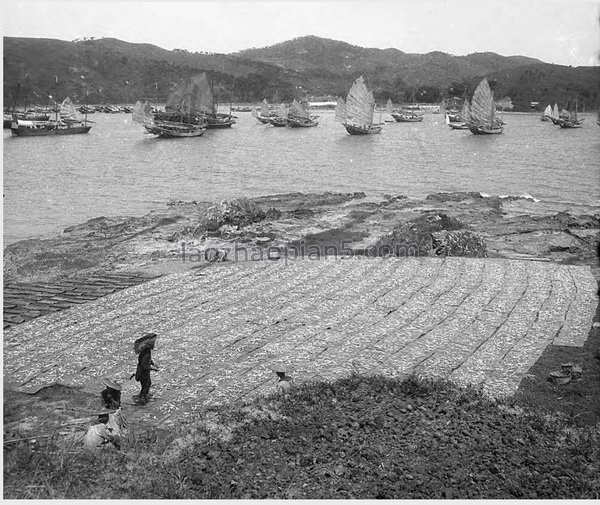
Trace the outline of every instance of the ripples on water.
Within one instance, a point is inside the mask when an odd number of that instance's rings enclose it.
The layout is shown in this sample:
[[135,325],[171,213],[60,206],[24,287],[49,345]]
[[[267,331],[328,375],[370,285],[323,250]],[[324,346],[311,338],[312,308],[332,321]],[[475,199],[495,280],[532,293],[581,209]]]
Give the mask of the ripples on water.
[[56,235],[66,227],[99,216],[142,215],[170,200],[218,201],[227,198],[290,192],[347,192],[362,191],[376,197],[386,194],[420,197],[439,191],[476,191],[491,195],[533,195],[539,202],[523,201],[528,212],[541,213],[569,210],[573,212],[600,212],[600,128],[588,113],[582,129],[565,130],[539,120],[539,114],[505,114],[505,134],[478,137],[467,131],[450,131],[439,114],[427,114],[421,123],[386,123],[381,135],[351,136],[335,121],[332,111],[320,112],[320,124],[315,128],[302,129],[280,128],[260,124],[248,113],[238,113],[239,121],[231,129],[207,131],[203,137],[187,139],[160,139],[149,136],[125,114],[95,114],[89,117],[95,122],[89,134],[53,137],[14,138],[4,129],[4,244],[31,237]]

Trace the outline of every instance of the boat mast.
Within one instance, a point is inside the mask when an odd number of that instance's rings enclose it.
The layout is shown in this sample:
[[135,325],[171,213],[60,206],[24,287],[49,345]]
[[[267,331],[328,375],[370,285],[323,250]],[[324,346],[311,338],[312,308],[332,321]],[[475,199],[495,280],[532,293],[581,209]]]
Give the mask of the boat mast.
[[[60,108],[59,107],[58,103],[53,98],[55,113],[55,120],[57,124],[59,122],[58,117]],[[55,74],[55,90],[54,95],[56,99],[57,96],[58,82],[58,78]]]
[[21,83],[17,83],[16,91],[15,96],[13,103],[11,115],[13,116],[13,120],[14,118],[15,110],[19,92],[20,84]]
[[84,125],[87,126],[87,122],[88,106],[88,97],[89,91],[90,90],[86,89],[86,96],[84,110],[85,110],[84,119]]

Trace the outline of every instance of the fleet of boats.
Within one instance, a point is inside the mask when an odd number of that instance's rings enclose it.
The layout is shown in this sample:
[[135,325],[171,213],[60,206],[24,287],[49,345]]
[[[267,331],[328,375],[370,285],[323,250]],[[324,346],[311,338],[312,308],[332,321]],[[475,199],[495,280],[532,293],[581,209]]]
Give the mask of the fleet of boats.
[[[4,127],[10,127],[13,136],[71,135],[90,132],[91,126],[86,114],[100,111],[109,113],[130,111],[134,122],[142,125],[147,133],[166,138],[185,138],[202,136],[207,129],[229,128],[237,122],[231,111],[249,112],[262,124],[268,124],[278,127],[304,128],[317,126],[319,116],[311,114],[308,101],[294,99],[289,106],[281,103],[271,107],[265,98],[259,107],[242,106],[230,107],[230,114],[217,112],[217,104],[205,73],[181,81],[167,97],[164,112],[155,108],[146,101],[137,101],[134,107],[122,106],[75,106],[69,97],[52,107],[53,117],[46,111],[35,109],[4,114]],[[485,78],[479,83],[470,101],[467,96],[442,101],[438,113],[444,114],[446,124],[453,130],[469,130],[476,135],[499,134],[503,132],[505,124],[498,114],[493,92]],[[381,133],[384,123],[374,121],[376,103],[372,91],[368,89],[364,77],[360,76],[356,79],[345,98],[339,96],[335,109],[335,120],[343,126],[350,135],[364,135]],[[581,128],[584,119],[578,117],[578,105],[575,97],[560,112],[557,104],[547,105],[539,119],[550,122],[563,128]],[[398,122],[421,122],[423,117],[415,103],[395,109],[389,98],[384,109]],[[77,111],[85,115],[84,119],[78,118]],[[596,122],[600,127],[600,110]]]

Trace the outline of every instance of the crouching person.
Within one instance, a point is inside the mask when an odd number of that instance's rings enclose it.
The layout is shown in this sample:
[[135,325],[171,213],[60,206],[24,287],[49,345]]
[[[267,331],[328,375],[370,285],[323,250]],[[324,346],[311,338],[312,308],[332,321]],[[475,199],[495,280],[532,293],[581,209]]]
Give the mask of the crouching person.
[[120,449],[122,440],[125,434],[127,427],[127,422],[122,412],[121,407],[117,411],[111,414],[103,414],[99,416],[99,422],[89,427],[84,439],[84,449],[92,451],[105,448],[111,448]]

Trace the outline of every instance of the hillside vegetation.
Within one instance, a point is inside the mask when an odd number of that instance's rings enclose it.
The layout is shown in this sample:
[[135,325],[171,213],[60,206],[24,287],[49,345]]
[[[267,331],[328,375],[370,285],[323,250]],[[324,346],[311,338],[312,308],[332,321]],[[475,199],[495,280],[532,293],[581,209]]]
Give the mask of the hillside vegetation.
[[72,42],[50,39],[4,37],[4,103],[9,106],[17,95],[19,103],[48,103],[48,94],[60,99],[67,96],[80,103],[132,103],[141,97],[157,102],[164,101],[170,90],[179,80],[201,72],[207,72],[220,102],[251,102],[263,100],[288,100],[305,96],[344,95],[357,75],[365,75],[378,100],[383,104],[389,97],[396,103],[404,101],[415,95],[418,102],[436,103],[443,97],[471,93],[481,78],[487,75],[496,89],[496,97],[509,95],[518,110],[529,110],[529,101],[563,104],[577,94],[581,107],[594,108],[600,103],[599,90],[600,69],[596,67],[570,67],[545,63],[525,56],[503,56],[490,52],[456,56],[437,51],[424,54],[409,54],[393,48],[383,49],[365,48],[338,41],[311,36],[305,36],[264,48],[253,48],[231,54],[191,52],[184,49],[166,50],[150,44],[134,44],[112,38],[76,40]]

